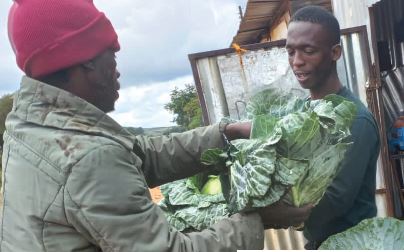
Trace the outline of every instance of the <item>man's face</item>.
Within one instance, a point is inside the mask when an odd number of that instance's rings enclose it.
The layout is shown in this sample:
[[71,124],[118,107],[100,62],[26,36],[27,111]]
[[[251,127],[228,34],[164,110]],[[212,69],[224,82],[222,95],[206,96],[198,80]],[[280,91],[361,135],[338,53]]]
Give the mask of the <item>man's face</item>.
[[108,50],[103,53],[99,55],[92,61],[94,68],[92,77],[94,84],[94,105],[106,113],[113,111],[115,109],[114,105],[119,96],[118,90],[120,89],[120,85],[118,81],[120,74],[116,68],[117,66],[115,58],[115,54],[112,50]]
[[331,44],[329,35],[325,28],[319,24],[308,22],[296,21],[289,24],[286,46],[288,54],[289,63],[297,79],[302,87],[306,89],[318,89],[325,85],[332,71],[335,66],[335,62],[339,56],[335,55],[335,47]]

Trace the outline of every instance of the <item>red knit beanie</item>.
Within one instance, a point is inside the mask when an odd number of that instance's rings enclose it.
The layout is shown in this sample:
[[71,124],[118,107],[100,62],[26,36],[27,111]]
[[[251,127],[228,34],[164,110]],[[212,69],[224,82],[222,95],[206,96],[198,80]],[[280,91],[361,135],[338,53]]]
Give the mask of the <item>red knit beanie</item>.
[[29,76],[35,78],[40,77],[89,60],[93,58],[107,49],[119,50],[119,44],[117,39],[117,35],[112,25],[105,15],[95,7],[92,0],[15,0],[10,10],[8,20],[8,31],[11,44],[15,53],[18,66]]

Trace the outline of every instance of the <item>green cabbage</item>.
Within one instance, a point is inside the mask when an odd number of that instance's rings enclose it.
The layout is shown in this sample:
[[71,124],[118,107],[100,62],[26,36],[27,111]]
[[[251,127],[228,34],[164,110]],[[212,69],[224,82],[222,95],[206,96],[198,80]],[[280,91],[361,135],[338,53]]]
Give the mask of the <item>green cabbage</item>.
[[317,204],[327,188],[337,173],[346,150],[350,146],[349,139],[350,133],[349,129],[356,114],[356,108],[353,103],[337,95],[329,95],[322,99],[313,101],[300,99],[290,94],[281,93],[273,89],[268,89],[254,96],[247,106],[247,114],[252,123],[251,138],[232,141],[226,150],[212,149],[204,152],[201,159],[207,165],[229,166],[229,172],[221,176],[228,176],[227,183],[222,184],[225,197],[231,212],[239,212],[250,208],[267,206],[279,200],[286,194],[284,200],[296,206],[301,206],[308,203]]
[[203,174],[199,174],[192,177],[172,182],[161,186],[160,188],[164,198],[159,204],[160,207],[163,211],[171,227],[175,228],[179,231],[191,231],[204,229],[224,218],[229,216],[229,211],[221,190],[220,180],[219,180],[218,176]]
[[330,237],[321,245],[319,249],[328,250],[400,250],[404,248],[404,222],[393,218],[381,218],[378,217],[364,220],[357,225],[341,233],[336,234]]

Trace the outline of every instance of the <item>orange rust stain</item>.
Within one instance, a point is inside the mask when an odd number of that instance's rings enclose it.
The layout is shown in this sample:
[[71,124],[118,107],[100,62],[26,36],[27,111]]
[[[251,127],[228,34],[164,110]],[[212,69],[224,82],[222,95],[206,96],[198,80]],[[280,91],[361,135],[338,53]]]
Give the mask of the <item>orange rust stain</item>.
[[244,68],[243,63],[242,56],[246,51],[247,53],[247,50],[240,47],[241,46],[236,43],[234,43],[233,42],[232,47],[235,51],[236,53],[239,57],[241,67]]
[[157,187],[149,189],[152,199],[154,203],[158,203],[159,201],[163,199],[163,196],[159,187]]

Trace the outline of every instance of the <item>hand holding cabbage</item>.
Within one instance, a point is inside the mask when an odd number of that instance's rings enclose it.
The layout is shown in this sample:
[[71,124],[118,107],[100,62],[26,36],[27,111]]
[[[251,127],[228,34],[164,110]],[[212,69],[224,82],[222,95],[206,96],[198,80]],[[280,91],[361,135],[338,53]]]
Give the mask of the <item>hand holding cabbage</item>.
[[284,228],[284,229],[292,226],[296,227],[302,224],[309,216],[313,207],[313,206],[309,204],[301,207],[295,207],[283,202],[284,201],[279,201],[266,207],[257,209],[257,211],[260,215],[262,219],[263,223],[265,229],[269,229],[271,228],[275,229]]

